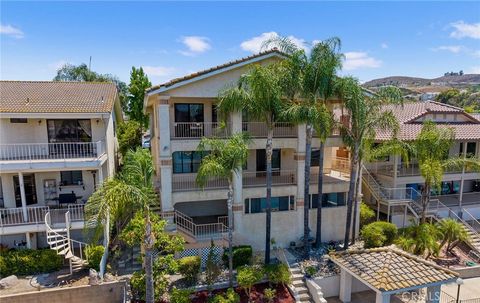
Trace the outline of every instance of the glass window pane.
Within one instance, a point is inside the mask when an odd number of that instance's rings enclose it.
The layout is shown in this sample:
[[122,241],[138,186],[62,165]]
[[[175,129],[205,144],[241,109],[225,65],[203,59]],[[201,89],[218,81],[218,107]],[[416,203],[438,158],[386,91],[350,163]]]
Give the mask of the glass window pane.
[[261,199],[259,198],[253,198],[250,200],[251,206],[251,213],[258,213],[262,212],[261,201]]
[[175,104],[175,122],[190,122],[189,117],[189,108],[188,104]]
[[182,152],[174,152],[173,155],[173,173],[182,173]]
[[467,146],[466,152],[468,157],[472,157],[475,156],[476,148],[476,142],[469,142],[468,141]]
[[203,110],[203,104],[190,104],[190,114],[189,112],[190,118],[190,122],[202,122],[204,121]]
[[182,172],[185,173],[191,173],[192,171],[192,152],[183,152],[182,155]]
[[282,211],[288,211],[289,209],[289,197],[287,196],[283,196],[285,197],[279,197],[279,210]]
[[318,208],[318,194],[312,194],[311,197],[312,200],[310,204],[311,206],[311,208]]
[[281,167],[281,150],[279,149],[274,149],[272,153],[272,169],[277,169],[278,171]]
[[312,149],[311,154],[311,167],[318,167],[319,165],[320,150],[316,149]]
[[245,199],[244,204],[244,209],[246,214],[250,213],[250,209],[249,205],[250,207],[249,199]]

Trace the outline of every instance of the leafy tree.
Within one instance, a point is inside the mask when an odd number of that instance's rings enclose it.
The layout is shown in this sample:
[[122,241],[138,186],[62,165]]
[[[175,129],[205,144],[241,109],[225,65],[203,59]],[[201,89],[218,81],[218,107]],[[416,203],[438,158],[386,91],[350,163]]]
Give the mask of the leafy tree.
[[132,67],[130,75],[130,83],[128,87],[127,103],[125,111],[131,120],[134,120],[139,122],[141,126],[145,128],[148,127],[148,117],[143,112],[143,106],[145,91],[148,88],[152,85],[147,76],[144,72],[142,67],[138,68]]
[[237,271],[237,280],[240,287],[244,289],[247,295],[249,302],[251,298],[251,293],[252,287],[262,279],[263,275],[263,271],[258,268],[254,266],[242,266],[244,267],[239,267]]
[[173,288],[170,294],[170,303],[187,303],[191,302],[190,297],[193,291],[190,289],[181,289]]
[[283,93],[288,100],[284,115],[286,119],[297,124],[306,124],[306,132],[304,198],[304,237],[305,257],[308,257],[310,248],[309,235],[309,230],[310,173],[313,130],[315,130],[320,140],[319,150],[320,154],[319,164],[316,239],[317,246],[321,245],[321,215],[322,211],[321,199],[323,191],[323,170],[324,144],[332,129],[333,123],[333,115],[327,108],[327,100],[335,94],[335,83],[337,71],[341,68],[343,56],[340,52],[341,43],[339,38],[331,38],[315,43],[308,54],[287,37],[279,37],[266,42],[265,46],[274,45],[289,56],[282,63],[281,82]]
[[291,277],[290,272],[287,265],[282,263],[278,264],[266,264],[264,270],[266,275],[269,281],[269,283],[285,285],[289,284],[291,281]]
[[377,94],[367,94],[355,78],[347,77],[337,81],[337,90],[341,99],[344,101],[344,107],[350,118],[349,125],[344,124],[340,124],[341,134],[344,142],[350,149],[352,156],[348,197],[347,198],[347,210],[345,236],[344,240],[345,244],[343,248],[347,249],[349,245],[352,220],[352,209],[357,209],[357,198],[361,175],[359,171],[361,167],[365,146],[374,139],[377,131],[389,131],[395,136],[399,129],[399,125],[392,111],[383,106],[390,104],[402,104],[401,92],[398,88],[390,87],[381,88]]
[[221,273],[221,268],[219,265],[219,257],[217,253],[215,251],[215,245],[213,241],[214,240],[211,240],[211,244],[209,250],[206,262],[205,274],[205,278],[207,285],[208,291],[211,291],[213,285],[218,278]]
[[464,241],[468,241],[468,234],[465,228],[462,224],[451,218],[447,218],[440,220],[437,224],[437,228],[440,234],[442,240],[440,245],[440,249],[444,247],[445,243],[447,246],[446,251],[451,253],[453,249],[460,243]]
[[435,225],[428,223],[422,223],[420,224],[414,224],[404,229],[402,235],[394,242],[402,249],[417,255],[426,256],[427,260],[431,255],[438,255],[440,247],[437,241],[439,234],[438,230]]
[[372,222],[375,217],[375,213],[374,210],[369,207],[366,203],[362,202],[360,206],[360,226],[363,226]]
[[133,120],[128,120],[128,121],[118,124],[117,129],[117,137],[119,145],[119,150],[121,154],[125,156],[129,150],[134,150],[138,147],[141,147],[142,141],[142,128],[141,124],[137,121]]
[[460,92],[458,89],[452,88],[438,94],[436,98],[436,101],[443,103],[447,103],[453,99],[458,98],[459,94],[460,96]]
[[212,300],[212,303],[240,303],[240,296],[232,289],[234,288],[229,288],[224,295],[220,294],[219,294],[215,296]]
[[231,227],[233,226],[233,180],[235,175],[239,173],[243,165],[247,161],[248,155],[248,137],[243,134],[236,134],[226,140],[215,139],[203,137],[197,149],[201,152],[210,152],[202,160],[197,174],[196,181],[202,188],[206,185],[209,179],[213,177],[227,178],[229,187],[227,194],[228,218],[228,232],[229,254],[229,274],[230,286],[233,286],[233,250],[232,246],[233,240],[233,232]]
[[127,87],[125,83],[119,80],[116,76],[109,74],[101,74],[94,71],[91,71],[85,63],[83,63],[78,65],[66,64],[57,70],[57,75],[53,79],[53,81],[66,81],[89,82],[114,82],[119,92],[119,96],[122,107],[125,111],[125,97],[127,93]]
[[227,114],[244,111],[249,118],[260,121],[265,123],[267,131],[266,150],[266,220],[265,263],[270,263],[271,227],[271,205],[272,171],[273,137],[274,123],[280,118],[282,107],[282,91],[279,72],[279,64],[271,64],[266,66],[256,65],[246,74],[242,75],[238,83],[237,87],[230,88],[220,93],[217,107],[220,114],[226,119]]

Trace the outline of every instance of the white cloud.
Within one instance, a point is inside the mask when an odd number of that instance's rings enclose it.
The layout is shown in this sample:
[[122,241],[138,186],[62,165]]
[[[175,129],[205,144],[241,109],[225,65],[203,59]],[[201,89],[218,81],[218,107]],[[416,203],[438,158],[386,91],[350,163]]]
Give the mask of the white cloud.
[[468,72],[471,73],[476,74],[480,74],[480,66],[474,66],[470,68]]
[[[270,39],[279,37],[278,33],[274,32],[266,32],[259,35],[248,40],[241,42],[240,46],[243,50],[252,52],[253,53],[257,53],[261,51],[264,42]],[[308,46],[305,40],[291,35],[286,38],[291,40],[296,46],[303,49],[308,50]]]
[[175,70],[176,69],[172,67],[156,66],[143,66],[142,65],[143,69],[148,76],[154,76],[163,77],[171,75]]
[[364,52],[346,52],[345,54],[344,52],[345,58],[345,62],[344,60],[343,68],[346,70],[353,70],[361,68],[377,68],[381,66],[382,62],[382,61],[379,60],[369,56],[368,53]]
[[191,56],[197,54],[202,53],[210,49],[211,49],[210,40],[210,39],[206,37],[196,36],[185,36],[180,39],[181,42],[187,47],[188,51],[179,51],[184,55]]
[[61,68],[65,65],[69,63],[67,60],[59,60],[57,61],[52,63],[48,65],[49,69],[56,71]]
[[24,37],[24,35],[23,31],[18,28],[15,27],[10,25],[5,25],[1,24],[0,27],[0,34],[1,34],[13,37],[17,39],[20,39]]
[[460,53],[463,49],[464,51],[464,47],[460,45],[449,45],[447,46],[441,46],[431,49],[434,51],[448,51],[455,54]]
[[470,24],[463,21],[458,21],[450,24],[451,28],[452,27],[456,29],[454,31],[450,33],[450,37],[456,38],[459,39],[467,37],[470,38],[476,39],[480,39],[480,23],[474,23]]
[[389,48],[388,44],[384,42],[385,43],[381,43],[381,48],[384,49],[385,49]]

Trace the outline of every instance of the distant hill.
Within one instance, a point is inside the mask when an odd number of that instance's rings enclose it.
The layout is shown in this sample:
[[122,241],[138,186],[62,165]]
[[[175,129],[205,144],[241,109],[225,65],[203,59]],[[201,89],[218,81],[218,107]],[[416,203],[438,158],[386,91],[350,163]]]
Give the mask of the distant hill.
[[480,74],[467,74],[463,75],[458,75],[444,76],[432,79],[420,78],[416,77],[400,76],[394,76],[371,80],[363,84],[363,86],[369,88],[390,85],[401,87],[406,87],[410,88],[414,87],[435,86],[448,86],[469,85],[480,84]]

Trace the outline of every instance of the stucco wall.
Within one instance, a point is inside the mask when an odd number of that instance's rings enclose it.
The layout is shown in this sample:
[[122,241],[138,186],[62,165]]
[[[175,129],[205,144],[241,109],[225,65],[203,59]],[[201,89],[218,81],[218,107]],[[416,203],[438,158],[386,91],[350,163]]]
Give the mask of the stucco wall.
[[[321,287],[324,299],[325,298],[336,296],[339,296],[340,286],[340,278],[339,274],[334,276],[327,277],[321,278],[314,278],[314,282]],[[370,290],[370,288],[355,278],[352,278],[352,293],[360,292],[363,291]]]

